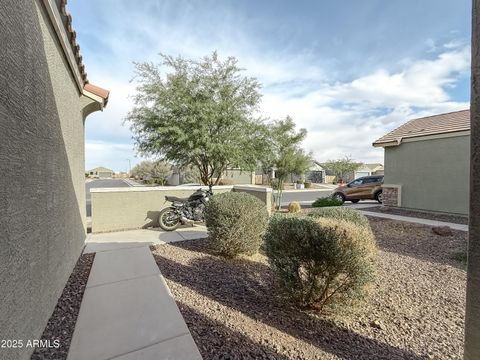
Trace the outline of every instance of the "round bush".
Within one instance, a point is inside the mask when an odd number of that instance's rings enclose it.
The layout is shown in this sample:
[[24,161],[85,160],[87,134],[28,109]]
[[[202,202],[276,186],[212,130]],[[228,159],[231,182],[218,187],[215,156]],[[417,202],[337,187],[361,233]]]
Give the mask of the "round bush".
[[264,236],[266,254],[273,270],[277,275],[281,286],[295,301],[301,305],[320,312],[326,307],[333,308],[339,305],[346,305],[362,298],[366,293],[369,283],[374,279],[375,269],[376,247],[373,234],[369,228],[342,221],[326,218],[319,218],[274,216],[270,221]]
[[215,253],[228,258],[232,258],[241,254],[251,255],[257,252],[262,242],[262,236],[265,230],[268,219],[268,213],[265,204],[255,197],[246,193],[238,192],[229,192],[216,195],[211,198],[206,208],[205,215],[206,226],[208,230],[210,246]]
[[324,208],[316,209],[308,214],[308,216],[316,219],[321,218],[328,218],[350,222],[351,222],[359,226],[365,227],[370,229],[370,224],[366,216],[357,211],[356,210],[344,207],[337,207],[333,208]]
[[291,213],[297,213],[301,211],[301,206],[299,202],[297,201],[292,201],[294,202],[290,202],[288,206],[288,212]]

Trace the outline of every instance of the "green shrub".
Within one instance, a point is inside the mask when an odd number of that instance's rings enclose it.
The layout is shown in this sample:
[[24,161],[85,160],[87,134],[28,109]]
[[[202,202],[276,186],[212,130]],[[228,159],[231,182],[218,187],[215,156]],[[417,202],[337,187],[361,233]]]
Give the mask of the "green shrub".
[[294,202],[290,202],[288,206],[288,212],[291,213],[297,213],[301,211],[301,206],[299,202],[297,201],[292,201]]
[[342,202],[332,197],[322,197],[324,198],[319,198],[315,200],[312,204],[312,207],[322,207],[337,206],[341,206],[342,204]]
[[305,181],[304,185],[305,187],[305,189],[311,188],[312,186],[312,182],[310,181]]
[[374,278],[375,270],[376,247],[373,234],[369,228],[358,226],[352,223],[327,218],[291,217],[277,215],[271,218],[264,236],[266,254],[273,270],[277,274],[281,287],[300,305],[320,312],[326,308],[333,309],[337,306],[350,304],[364,297],[368,291],[369,285]]
[[344,207],[335,207],[333,208],[326,208],[316,209],[308,214],[309,217],[316,218],[331,218],[336,220],[345,221],[351,222],[359,226],[370,228],[370,224],[366,216],[357,211],[356,210]]
[[258,251],[262,241],[262,236],[265,230],[268,219],[268,213],[265,204],[254,196],[241,192],[228,192],[213,196],[206,207],[205,214],[206,225],[208,230],[210,247],[215,253],[228,258],[232,258],[241,254],[251,255]]

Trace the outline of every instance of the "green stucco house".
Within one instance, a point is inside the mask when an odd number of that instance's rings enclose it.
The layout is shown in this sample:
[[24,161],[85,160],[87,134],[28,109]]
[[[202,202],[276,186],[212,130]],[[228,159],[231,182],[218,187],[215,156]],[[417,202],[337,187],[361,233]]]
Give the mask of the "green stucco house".
[[[86,233],[84,156],[84,121],[90,113],[103,109],[107,104],[109,92],[90,83],[83,65],[70,15],[65,8],[66,0],[1,0],[0,5],[0,155],[0,203],[2,207],[0,214],[0,339],[39,339],[73,268],[83,249]],[[29,359],[33,347],[1,348],[0,359]]]
[[385,206],[466,215],[468,214],[469,198],[470,121],[470,110],[464,110],[411,120],[372,143],[376,147],[383,147],[385,151],[385,161],[383,193]]

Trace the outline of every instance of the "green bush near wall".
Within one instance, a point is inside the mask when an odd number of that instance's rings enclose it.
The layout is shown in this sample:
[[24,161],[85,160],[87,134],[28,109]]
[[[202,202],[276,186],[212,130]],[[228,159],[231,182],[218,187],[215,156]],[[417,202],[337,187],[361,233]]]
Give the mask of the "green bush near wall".
[[260,200],[249,194],[241,192],[229,192],[213,196],[206,207],[205,218],[209,236],[209,243],[213,252],[227,258],[232,258],[242,254],[250,255],[255,253],[259,250],[268,219],[268,213],[265,204]]

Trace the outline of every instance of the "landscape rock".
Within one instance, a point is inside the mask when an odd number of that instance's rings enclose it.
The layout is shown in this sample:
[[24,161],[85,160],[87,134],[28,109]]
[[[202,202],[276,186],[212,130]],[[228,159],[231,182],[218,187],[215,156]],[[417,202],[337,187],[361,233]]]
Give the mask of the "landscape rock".
[[451,228],[447,226],[435,226],[431,228],[433,232],[434,233],[441,236],[452,236],[453,234],[453,232]]

